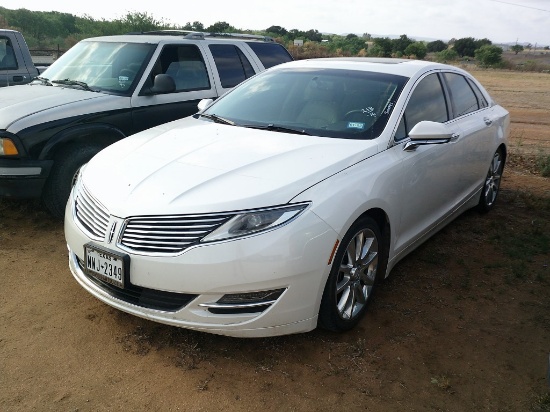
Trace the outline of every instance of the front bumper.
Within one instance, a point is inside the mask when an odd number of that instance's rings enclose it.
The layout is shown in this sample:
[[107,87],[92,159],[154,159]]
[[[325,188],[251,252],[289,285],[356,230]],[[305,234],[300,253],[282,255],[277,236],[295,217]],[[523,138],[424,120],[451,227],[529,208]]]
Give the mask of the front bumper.
[[0,159],[0,197],[21,198],[36,198],[40,197],[45,183],[53,164],[53,160],[36,160],[14,159]]
[[[161,323],[218,334],[240,337],[262,337],[304,332],[314,329],[317,325],[317,317],[324,286],[330,270],[328,261],[338,235],[311,211],[307,211],[289,224],[272,231],[242,239],[194,246],[176,256],[153,256],[130,254],[129,277],[132,287],[169,299],[182,299],[182,306],[171,310],[163,310],[146,307],[108,287],[83,272],[84,246],[92,240],[74,223],[69,204],[65,220],[65,234],[69,251],[69,267],[74,277],[83,288],[102,301],[125,312]],[[282,290],[274,301],[258,309],[229,312],[219,309],[223,297],[229,295]],[[99,246],[123,253],[118,247],[103,240],[92,242]]]

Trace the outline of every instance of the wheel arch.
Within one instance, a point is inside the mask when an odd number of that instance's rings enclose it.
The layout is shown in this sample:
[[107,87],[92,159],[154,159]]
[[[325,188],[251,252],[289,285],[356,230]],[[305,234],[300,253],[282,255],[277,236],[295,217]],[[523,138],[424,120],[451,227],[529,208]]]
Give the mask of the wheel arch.
[[81,125],[64,130],[51,137],[40,153],[39,159],[53,159],[58,151],[70,145],[88,144],[104,148],[127,136],[119,129],[107,124],[96,124],[92,125]]
[[502,143],[498,146],[497,150],[501,150],[501,151],[503,155],[504,164],[506,164],[508,152],[507,153],[507,148],[506,144]]
[[360,215],[358,219],[362,218],[364,216],[368,216],[372,218],[377,224],[382,236],[383,242],[382,246],[383,254],[382,265],[381,270],[377,274],[379,280],[381,280],[388,276],[387,269],[387,265],[392,236],[391,238],[391,225],[389,217],[385,210],[378,207],[374,207],[367,210]]

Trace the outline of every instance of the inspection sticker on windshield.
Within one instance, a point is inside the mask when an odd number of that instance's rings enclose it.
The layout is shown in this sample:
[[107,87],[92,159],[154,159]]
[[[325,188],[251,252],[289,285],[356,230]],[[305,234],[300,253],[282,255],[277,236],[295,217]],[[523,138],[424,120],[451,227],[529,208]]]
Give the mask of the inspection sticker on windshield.
[[84,248],[85,252],[85,267],[88,274],[106,282],[121,288],[124,288],[124,255],[119,254],[99,248],[90,244],[86,244]]
[[347,127],[347,128],[363,130],[365,126],[365,123],[359,122],[348,122]]

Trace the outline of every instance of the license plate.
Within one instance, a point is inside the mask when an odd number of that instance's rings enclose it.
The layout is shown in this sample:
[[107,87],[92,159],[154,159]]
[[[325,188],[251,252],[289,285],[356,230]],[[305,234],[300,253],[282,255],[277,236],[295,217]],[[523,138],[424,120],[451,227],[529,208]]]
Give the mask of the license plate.
[[85,262],[86,272],[89,274],[115,286],[122,288],[124,287],[125,273],[124,255],[103,249],[90,245],[85,245]]

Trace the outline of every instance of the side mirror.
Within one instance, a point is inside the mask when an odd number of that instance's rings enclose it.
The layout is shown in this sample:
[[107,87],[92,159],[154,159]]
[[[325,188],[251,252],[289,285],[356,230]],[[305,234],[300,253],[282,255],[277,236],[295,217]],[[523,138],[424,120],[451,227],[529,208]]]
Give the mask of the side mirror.
[[443,144],[456,140],[459,136],[459,134],[451,132],[446,125],[441,123],[429,121],[421,121],[413,127],[409,134],[410,140],[405,146],[403,150],[414,150],[420,145]]
[[213,99],[202,99],[197,105],[199,113],[203,112],[205,109],[213,103]]
[[153,86],[147,90],[147,88],[144,92],[145,95],[162,94],[170,93],[176,91],[176,86],[174,80],[170,75],[163,74],[159,74],[155,76]]

